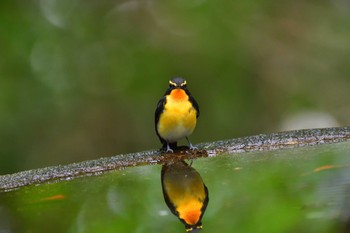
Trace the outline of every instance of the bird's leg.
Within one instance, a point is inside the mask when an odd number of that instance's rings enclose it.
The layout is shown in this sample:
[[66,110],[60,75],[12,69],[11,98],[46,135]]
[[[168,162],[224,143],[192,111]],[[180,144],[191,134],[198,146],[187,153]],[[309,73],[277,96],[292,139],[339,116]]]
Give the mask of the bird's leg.
[[173,151],[170,147],[169,143],[167,142],[166,141],[167,145],[166,153],[171,152],[169,153],[173,153]]
[[197,147],[193,146],[188,137],[186,137],[186,139],[189,145],[189,148],[192,150],[199,149]]

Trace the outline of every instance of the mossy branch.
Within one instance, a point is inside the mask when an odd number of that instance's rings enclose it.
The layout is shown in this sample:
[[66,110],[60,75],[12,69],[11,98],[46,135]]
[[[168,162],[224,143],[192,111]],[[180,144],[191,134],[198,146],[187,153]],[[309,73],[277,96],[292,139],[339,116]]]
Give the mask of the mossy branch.
[[192,159],[200,157],[215,156],[226,154],[235,154],[244,152],[259,151],[265,151],[323,144],[350,141],[350,127],[339,127],[337,128],[311,129],[290,131],[252,136],[208,143],[204,143],[197,145],[199,150],[193,151],[189,151],[184,148],[181,148],[173,154],[163,154],[158,150],[154,150],[113,156],[61,166],[62,165],[19,172],[14,174],[4,175],[0,176],[0,191],[4,192],[13,190],[28,185],[64,180],[94,174],[100,174],[112,170],[120,169],[133,166],[156,164],[160,164],[179,159]]

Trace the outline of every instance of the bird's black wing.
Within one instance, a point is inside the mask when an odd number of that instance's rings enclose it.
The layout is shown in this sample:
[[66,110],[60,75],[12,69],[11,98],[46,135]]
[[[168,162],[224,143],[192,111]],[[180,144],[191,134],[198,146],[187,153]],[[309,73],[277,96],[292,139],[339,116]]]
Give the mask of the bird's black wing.
[[155,129],[158,136],[162,144],[166,143],[164,139],[160,137],[159,133],[158,132],[157,126],[160,116],[164,109],[164,106],[166,102],[166,98],[164,95],[159,101],[156,108],[155,113]]
[[196,117],[198,118],[200,115],[199,105],[198,104],[194,98],[188,90],[186,90],[187,95],[189,96],[189,100],[192,104],[194,108],[196,111]]
[[167,171],[168,168],[169,170],[169,166],[168,164],[164,164],[162,167],[161,174],[161,180],[163,195],[165,202],[168,207],[175,216],[178,216],[178,214],[176,210],[176,208],[170,199],[168,195],[167,190],[165,186],[164,180],[164,176]]

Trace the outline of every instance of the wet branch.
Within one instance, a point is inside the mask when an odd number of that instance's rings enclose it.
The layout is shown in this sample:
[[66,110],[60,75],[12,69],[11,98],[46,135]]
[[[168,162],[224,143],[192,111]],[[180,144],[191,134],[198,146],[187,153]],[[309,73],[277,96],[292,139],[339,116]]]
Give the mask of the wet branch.
[[112,170],[120,169],[132,166],[135,166],[166,163],[172,160],[185,159],[192,159],[200,157],[215,156],[226,154],[233,154],[256,151],[266,151],[317,145],[322,144],[350,141],[350,127],[340,127],[338,128],[310,129],[259,135],[200,144],[196,146],[200,149],[196,151],[189,151],[185,148],[181,148],[173,154],[163,154],[158,150],[154,150],[113,156],[61,166],[55,166],[19,172],[14,174],[4,175],[0,176],[0,192],[9,191],[28,185],[59,181],[93,174],[96,175]]

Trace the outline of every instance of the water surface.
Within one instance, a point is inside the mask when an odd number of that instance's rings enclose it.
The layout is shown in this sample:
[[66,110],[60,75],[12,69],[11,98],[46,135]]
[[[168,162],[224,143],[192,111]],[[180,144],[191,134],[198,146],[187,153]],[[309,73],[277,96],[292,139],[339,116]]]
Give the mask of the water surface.
[[[186,160],[200,175],[209,191],[209,202],[202,219],[203,227],[202,232],[252,232],[256,233],[277,232],[312,232],[346,232],[343,225],[349,220],[350,170],[350,142],[327,145],[262,152],[253,152],[237,154],[225,154],[218,156]],[[102,174],[22,187],[17,190],[0,193],[0,232],[36,232],[78,232],[90,233],[99,232],[185,232],[185,226],[168,208],[164,200],[161,183],[161,164],[131,167]]]

